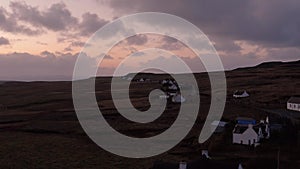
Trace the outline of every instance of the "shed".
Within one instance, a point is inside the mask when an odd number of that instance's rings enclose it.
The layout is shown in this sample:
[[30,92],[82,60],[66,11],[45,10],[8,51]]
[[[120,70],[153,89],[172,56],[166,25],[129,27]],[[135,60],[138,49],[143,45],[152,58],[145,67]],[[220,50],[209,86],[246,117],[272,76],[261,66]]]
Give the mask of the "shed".
[[211,131],[215,133],[219,133],[223,132],[227,124],[227,122],[221,121],[213,121],[211,124]]
[[243,90],[245,91],[236,90],[233,95],[234,98],[243,98],[251,96],[246,92],[248,91]]
[[296,111],[300,111],[300,96],[292,96],[287,102],[287,109],[290,110]]

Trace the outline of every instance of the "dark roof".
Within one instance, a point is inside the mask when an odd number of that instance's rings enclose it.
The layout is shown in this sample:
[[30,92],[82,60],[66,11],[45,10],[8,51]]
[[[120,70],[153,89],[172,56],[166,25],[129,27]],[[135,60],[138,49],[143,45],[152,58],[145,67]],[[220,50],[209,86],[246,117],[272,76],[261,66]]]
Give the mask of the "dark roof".
[[256,124],[256,120],[251,118],[243,117],[240,117],[236,118],[237,123],[240,124],[245,124],[246,125],[251,124],[255,125]]
[[248,128],[248,126],[246,125],[240,126],[242,125],[239,125],[235,126],[233,133],[240,134],[244,133]]
[[[204,157],[200,157],[200,158],[190,162],[187,165],[187,169],[201,169],[199,168],[208,169],[219,169],[223,168],[228,169],[237,169],[239,164],[239,163],[226,160],[214,160],[208,159]],[[178,169],[179,167],[179,162],[177,163],[168,163],[160,161],[161,162],[155,162],[153,167],[151,168],[154,169]]]
[[[238,124],[239,125],[236,125],[233,131],[233,133],[240,134],[244,133],[248,128],[250,126],[246,125],[242,125]],[[253,125],[253,128],[256,133],[260,132],[259,131],[259,128],[261,128],[263,134],[266,135],[267,133],[265,132],[266,124],[260,123],[259,124]]]
[[300,104],[300,97],[295,96],[291,97],[288,101],[288,103],[295,103]]
[[245,90],[241,91],[242,90],[236,90],[234,93],[234,95],[241,95],[245,93],[243,92],[247,92]]
[[246,121],[254,121],[255,119],[247,117],[237,117],[236,120],[237,121],[241,120]]

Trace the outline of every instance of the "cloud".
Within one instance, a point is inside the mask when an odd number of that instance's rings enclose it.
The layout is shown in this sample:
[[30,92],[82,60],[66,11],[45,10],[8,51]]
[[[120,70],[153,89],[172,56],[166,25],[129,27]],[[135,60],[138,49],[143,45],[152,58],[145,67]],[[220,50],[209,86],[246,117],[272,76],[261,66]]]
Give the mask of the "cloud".
[[88,12],[82,15],[82,20],[79,25],[79,34],[82,36],[89,36],[94,33],[100,28],[106,24],[108,23],[108,21],[100,18],[97,14],[92,14]]
[[142,34],[138,34],[138,35],[133,36],[126,39],[127,44],[130,45],[136,45],[140,46],[143,45],[148,42],[148,38],[147,36]]
[[10,2],[10,8],[11,8],[13,12],[13,16],[17,18],[18,20],[23,21],[29,23],[34,26],[45,28],[49,29],[47,30],[58,31],[67,30],[67,28],[71,28],[78,23],[78,19],[72,16],[70,11],[67,9],[65,4],[64,3],[60,3],[52,4],[49,8],[44,11],[40,11],[37,7],[33,7],[29,5],[28,5],[24,2]]
[[66,47],[65,49],[64,47],[64,52],[72,52],[74,50],[70,47]]
[[[214,0],[189,0],[185,1],[177,0],[167,0],[163,1],[157,0],[132,0],[129,6],[126,1],[111,0],[110,5],[113,10],[115,15],[120,16],[140,12],[162,12],[176,15],[189,21],[200,28],[209,38],[213,42],[216,49],[219,53],[226,69],[230,69],[242,66],[251,66],[262,62],[274,60],[286,60],[284,61],[299,59],[300,33],[300,22],[295,18],[300,15],[300,1],[294,0],[280,1],[282,0],[275,0],[271,3],[258,0],[247,0],[243,1],[237,0],[218,1]],[[243,48],[237,42],[242,41],[258,46],[255,48]],[[162,47],[168,50],[176,49],[176,45],[173,46],[166,43]],[[242,51],[248,51],[242,54]]]
[[161,48],[167,50],[178,50],[182,48],[183,47],[185,46],[181,43],[181,42],[174,38],[168,36],[164,36],[162,39],[162,43]]
[[6,11],[5,9],[0,7],[0,30],[1,30],[5,32],[15,33],[19,33],[28,35],[32,36],[33,35],[38,35],[42,33],[44,31],[37,29],[32,29],[27,26],[21,25],[19,24],[14,16]]
[[43,51],[43,53],[42,51],[40,55],[43,57],[51,58],[55,58],[56,57],[55,54],[52,53],[48,51]]
[[217,51],[228,52],[238,52],[242,49],[240,45],[239,47],[239,44],[238,44],[233,40],[229,38],[219,37],[213,37],[212,40],[213,38],[215,42],[214,46]]
[[[52,53],[48,51],[44,51],[39,55],[34,55],[27,53],[18,53],[0,54],[0,79],[3,80],[71,80],[75,63],[78,53],[74,54],[68,53]],[[96,62],[94,59],[87,56],[90,63]]]
[[0,46],[5,45],[9,45],[10,44],[9,40],[3,37],[0,37]]
[[87,43],[79,41],[75,41],[71,43],[70,46],[75,47],[82,47]]
[[48,43],[37,41],[36,42],[37,44],[45,46],[49,44]]
[[146,54],[144,52],[138,51],[139,52],[135,52],[130,55],[131,56],[135,57],[144,56]]
[[[300,23],[294,18],[300,15],[300,1],[294,0],[280,1],[282,0],[275,0],[271,3],[258,0],[248,0],[244,1],[236,0],[221,1],[193,0],[184,1],[176,0],[166,0],[162,2],[159,0],[132,0],[129,6],[126,1],[111,0],[110,4],[117,15],[139,12],[163,12],[177,15],[186,19],[198,26],[207,34],[216,37],[229,38],[233,40],[243,40],[252,41],[267,46],[279,46],[283,47],[290,46],[300,46]],[[217,43],[217,39],[211,39]]]
[[108,21],[99,17],[97,14],[87,13],[83,13],[82,18],[78,18],[72,15],[72,13],[63,2],[51,4],[48,8],[42,10],[36,6],[29,5],[24,1],[14,1],[9,3],[10,12],[9,12],[3,8],[0,8],[0,30],[7,32],[24,34],[30,36],[35,35],[39,35],[49,30],[56,32],[59,32],[61,37],[58,37],[58,41],[63,41],[66,39],[75,38],[75,40],[79,36],[89,36],[94,33],[103,26],[108,23]]
[[105,54],[104,59],[113,60],[114,58],[110,55],[106,55]]
[[288,47],[286,48],[276,48],[268,49],[267,51],[269,59],[285,61],[294,60],[299,60],[300,56],[300,49],[297,47]]

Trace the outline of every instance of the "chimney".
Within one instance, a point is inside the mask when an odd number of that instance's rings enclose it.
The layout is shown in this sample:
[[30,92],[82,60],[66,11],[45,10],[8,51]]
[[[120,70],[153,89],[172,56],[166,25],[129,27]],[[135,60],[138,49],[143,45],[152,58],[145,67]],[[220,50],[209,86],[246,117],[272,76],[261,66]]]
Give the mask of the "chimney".
[[267,115],[266,119],[266,123],[269,124],[269,117]]
[[179,164],[179,169],[187,169],[187,162],[181,161]]
[[202,150],[201,155],[207,157],[205,158],[210,159],[209,155],[208,154],[208,150]]
[[248,128],[253,128],[253,124],[248,124]]

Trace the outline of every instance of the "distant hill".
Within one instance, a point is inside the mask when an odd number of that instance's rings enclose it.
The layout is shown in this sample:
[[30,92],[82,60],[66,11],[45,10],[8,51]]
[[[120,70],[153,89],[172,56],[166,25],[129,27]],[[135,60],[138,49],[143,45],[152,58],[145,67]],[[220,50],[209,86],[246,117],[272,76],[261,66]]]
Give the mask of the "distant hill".
[[255,66],[251,67],[243,67],[235,69],[234,70],[250,69],[257,68],[268,68],[283,67],[297,68],[298,67],[299,69],[300,65],[300,60],[296,61],[286,62],[277,61],[271,62],[264,62]]

